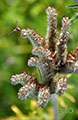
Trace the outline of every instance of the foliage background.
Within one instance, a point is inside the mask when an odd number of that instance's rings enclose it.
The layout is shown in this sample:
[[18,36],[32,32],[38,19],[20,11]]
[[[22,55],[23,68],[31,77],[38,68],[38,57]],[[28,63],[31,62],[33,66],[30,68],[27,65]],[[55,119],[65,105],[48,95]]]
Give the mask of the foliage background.
[[[68,5],[73,4],[77,4],[77,2],[73,0],[0,0],[0,120],[49,120],[53,119],[53,110],[51,104],[51,100],[48,105],[45,109],[38,108],[37,105],[37,101],[34,99],[30,99],[28,98],[26,102],[23,102],[17,98],[17,92],[20,85],[14,86],[13,87],[10,83],[10,76],[14,73],[20,73],[21,70],[25,70],[29,72],[30,73],[35,71],[36,75],[39,79],[38,74],[35,68],[29,68],[27,65],[27,61],[28,59],[31,55],[32,46],[29,41],[28,39],[24,39],[20,38],[19,34],[15,33],[11,34],[13,35],[8,36],[8,33],[14,29],[16,21],[18,21],[19,26],[22,28],[31,28],[43,36],[45,36],[46,32],[47,19],[46,18],[46,13],[45,11],[48,6],[53,6],[57,9],[58,15],[58,31],[60,31],[61,24],[61,20],[63,16],[69,16],[70,19],[73,16],[74,12],[72,9],[65,7]],[[68,80],[68,88],[66,92],[66,94],[61,97],[58,98],[59,107],[58,112],[59,110],[59,118],[65,120],[69,120],[67,119],[74,120],[78,120],[78,75],[73,74]],[[72,24],[70,31],[70,36],[68,44],[68,50],[71,50],[75,48],[78,44],[78,21],[76,21],[76,22]],[[73,110],[72,114],[71,112],[72,108]]]

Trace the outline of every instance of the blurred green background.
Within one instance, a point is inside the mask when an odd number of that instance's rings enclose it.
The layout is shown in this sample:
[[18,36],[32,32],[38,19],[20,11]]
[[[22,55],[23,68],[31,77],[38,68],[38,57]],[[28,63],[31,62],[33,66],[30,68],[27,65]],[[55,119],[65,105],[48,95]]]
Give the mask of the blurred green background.
[[[49,6],[54,6],[56,9],[58,13],[58,31],[60,31],[61,24],[61,20],[63,16],[69,16],[70,19],[73,16],[74,12],[72,9],[65,7],[68,5],[72,4],[76,4],[78,3],[73,0],[0,0],[0,120],[53,120],[53,109],[50,101],[45,109],[39,108],[37,106],[37,100],[28,98],[26,102],[24,102],[20,100],[18,100],[17,95],[18,90],[20,87],[20,85],[14,86],[13,87],[10,83],[10,76],[15,73],[20,73],[21,70],[25,70],[29,72],[30,73],[35,72],[39,79],[38,74],[35,68],[29,68],[27,65],[27,61],[28,59],[31,55],[32,46],[29,41],[28,39],[24,39],[20,38],[19,34],[15,33],[9,36],[7,35],[15,28],[16,24],[16,21],[18,21],[18,25],[22,28],[31,28],[43,36],[45,36],[46,32],[47,21],[46,16],[46,8]],[[59,114],[59,118],[62,120],[78,120],[78,75],[73,74],[68,80],[68,88],[65,94],[62,96],[58,98],[59,110],[58,108]],[[68,50],[73,50],[78,44],[78,21],[77,21],[71,25],[70,34],[68,45]]]

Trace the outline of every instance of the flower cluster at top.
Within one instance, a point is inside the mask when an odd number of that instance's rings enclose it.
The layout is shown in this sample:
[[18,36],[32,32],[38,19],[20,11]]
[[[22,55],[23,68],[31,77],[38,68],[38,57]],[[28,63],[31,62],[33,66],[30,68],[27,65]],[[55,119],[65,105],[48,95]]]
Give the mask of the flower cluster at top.
[[[25,101],[28,98],[26,97],[37,98],[38,100],[38,106],[43,108],[46,107],[51,95],[54,94],[62,95],[66,89],[67,87],[67,79],[66,75],[69,73],[78,73],[78,48],[75,48],[75,50],[68,52],[67,49],[67,44],[69,35],[70,21],[68,17],[63,17],[62,22],[61,32],[58,36],[57,27],[57,14],[56,9],[52,7],[48,7],[46,10],[47,18],[47,23],[48,21],[47,28],[47,32],[45,38],[42,37],[35,32],[34,31],[34,30],[28,28],[26,29],[21,29],[17,26],[13,31],[17,31],[19,32],[21,37],[24,38],[28,38],[32,44],[33,46],[32,55],[33,53],[34,57],[31,57],[28,61],[28,66],[33,67],[34,65],[37,69],[39,73],[40,77],[40,82],[34,77],[35,75],[34,73],[30,74],[26,73],[28,72],[23,72],[20,74],[12,75],[10,79],[12,85],[21,84],[23,87],[20,88],[18,94],[18,98]],[[58,77],[55,76],[57,76],[58,73]],[[55,79],[57,78],[57,80]],[[61,74],[63,75],[60,75]]]

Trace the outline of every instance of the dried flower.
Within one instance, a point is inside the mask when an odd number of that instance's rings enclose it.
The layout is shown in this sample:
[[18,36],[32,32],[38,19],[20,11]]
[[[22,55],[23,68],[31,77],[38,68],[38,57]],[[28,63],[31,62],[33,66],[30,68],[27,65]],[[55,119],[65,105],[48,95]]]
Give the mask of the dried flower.
[[[21,29],[17,26],[14,30],[19,32],[21,37],[24,38],[28,38],[32,44],[33,46],[32,54],[36,56],[30,58],[28,61],[28,66],[32,66],[31,67],[35,66],[37,69],[39,73],[40,77],[40,82],[39,84],[37,80],[33,75],[35,74],[28,74],[25,72],[22,73],[18,75],[12,75],[10,81],[11,79],[11,84],[14,85],[19,84],[19,83],[23,85],[23,87],[21,87],[18,93],[18,98],[22,100],[26,100],[28,96],[29,97],[36,98],[38,99],[38,106],[43,108],[46,107],[51,95],[54,94],[62,95],[66,89],[67,87],[67,79],[66,74],[71,73],[78,73],[78,48],[77,48],[73,51],[68,52],[67,49],[67,44],[69,35],[70,21],[68,17],[63,17],[62,22],[61,32],[60,35],[58,35],[57,30],[57,14],[56,9],[52,7],[48,7],[46,11],[47,15],[47,19],[48,23],[47,28],[47,32],[45,38],[42,37],[35,32],[31,29],[27,28],[28,29]],[[59,76],[56,82],[55,77],[56,76],[58,72]],[[61,78],[60,74],[64,74],[63,75]]]

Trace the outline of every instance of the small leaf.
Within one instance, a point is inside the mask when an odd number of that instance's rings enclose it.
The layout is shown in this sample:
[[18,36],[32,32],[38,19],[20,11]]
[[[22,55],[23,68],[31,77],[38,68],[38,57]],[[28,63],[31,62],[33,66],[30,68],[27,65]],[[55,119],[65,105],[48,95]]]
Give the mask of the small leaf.
[[68,98],[70,101],[74,103],[75,102],[76,102],[75,98],[69,94],[67,93],[65,93],[64,96]]
[[66,6],[66,7],[71,8],[78,9],[78,5],[77,4],[74,4],[70,5]]
[[66,108],[67,106],[63,99],[59,97],[58,96],[59,102],[59,103],[62,107]]
[[71,89],[74,88],[74,85],[72,85],[68,84],[67,87],[68,85],[67,89]]
[[14,113],[20,118],[26,118],[24,119],[29,118],[27,116],[22,113],[22,112],[17,106],[13,105],[12,104],[11,108]]
[[65,76],[68,78],[71,77],[72,74],[69,74]]

